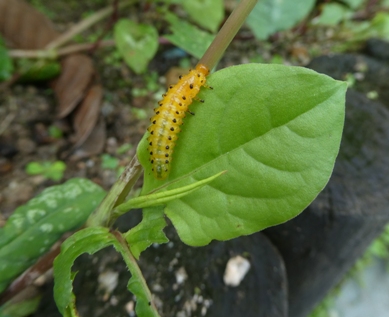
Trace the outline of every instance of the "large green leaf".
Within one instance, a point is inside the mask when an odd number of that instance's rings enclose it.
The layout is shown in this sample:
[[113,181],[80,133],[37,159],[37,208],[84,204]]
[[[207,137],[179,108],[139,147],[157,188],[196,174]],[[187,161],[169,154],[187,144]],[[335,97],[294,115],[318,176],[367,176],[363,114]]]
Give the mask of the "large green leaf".
[[278,31],[285,30],[292,27],[306,16],[311,10],[315,4],[315,0],[280,0],[276,1],[272,0],[260,0],[247,18],[247,23],[250,27],[257,38],[264,40],[270,35]]
[[40,256],[49,250],[53,243],[57,241],[63,233],[80,227],[86,220],[90,213],[94,210],[104,197],[105,193],[99,186],[88,180],[79,178],[68,180],[65,184],[50,187],[24,205],[17,208],[4,227],[0,229],[0,290],[3,290],[12,279],[21,273],[31,265]]
[[[173,155],[171,173],[166,180],[160,181],[153,178],[148,156],[146,134],[138,148],[138,156],[145,169],[145,176],[143,193],[147,193],[174,180],[165,190],[176,188],[203,179],[223,170],[228,171],[208,185],[184,197],[167,203],[165,210],[184,242],[191,245],[205,245],[213,239],[224,240],[252,233],[286,221],[297,215],[317,196],[329,179],[338,151],[343,127],[346,84],[305,68],[274,65],[247,64],[224,69],[209,76],[208,82],[214,89],[200,91],[200,98],[205,100],[204,104],[194,103],[191,108],[197,115],[186,119]],[[187,179],[179,178],[190,175]]]
[[138,74],[143,73],[146,69],[149,62],[154,56],[158,48],[158,32],[153,26],[144,24],[138,24],[132,21],[125,19],[121,19],[115,24],[114,35],[116,44],[118,49],[128,66]]

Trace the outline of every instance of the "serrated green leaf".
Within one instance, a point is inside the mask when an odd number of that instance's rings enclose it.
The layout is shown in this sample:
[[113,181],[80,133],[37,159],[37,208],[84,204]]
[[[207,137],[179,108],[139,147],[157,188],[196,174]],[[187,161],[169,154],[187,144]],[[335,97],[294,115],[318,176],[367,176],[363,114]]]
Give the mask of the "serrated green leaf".
[[87,228],[77,232],[67,239],[61,246],[61,252],[54,261],[54,276],[55,280],[54,291],[54,295],[57,306],[60,312],[64,315],[66,311],[75,305],[75,300],[74,295],[72,292],[73,287],[72,285],[75,275],[71,270],[73,264],[77,257],[84,253],[92,254],[102,249],[115,243],[115,239],[114,238],[107,228],[97,227]]
[[[198,0],[196,1],[180,1],[185,10],[196,23],[212,32],[216,32],[224,16],[224,4],[222,0]],[[204,16],[204,12],[207,12],[206,19]]]
[[284,0],[280,1],[268,0],[260,0],[256,5],[248,17],[247,22],[256,37],[261,40],[265,40],[269,36],[278,31],[289,29],[304,18],[312,9],[315,3],[315,0]]
[[10,281],[34,263],[37,258],[49,250],[52,245],[66,232],[78,228],[84,223],[91,212],[95,209],[105,196],[105,192],[99,186],[88,180],[79,178],[68,180],[65,184],[50,187],[24,205],[16,209],[3,228],[0,228],[0,290],[3,290]]
[[118,49],[128,66],[138,74],[143,73],[146,69],[149,62],[154,56],[158,48],[158,32],[153,26],[144,24],[138,24],[129,20],[121,19],[115,24],[114,33],[115,42]]
[[197,28],[197,27],[187,22],[180,19],[176,16],[174,14],[168,13],[165,17],[167,21],[171,24],[170,28],[173,34],[169,35],[165,35],[163,36],[174,44],[197,58],[201,58],[204,53],[213,40],[214,36]]
[[164,217],[163,207],[154,207],[144,211],[143,214],[143,218],[140,223],[125,234],[126,241],[128,242],[131,251],[135,258],[139,259],[140,254],[152,244],[155,243],[161,244],[169,242],[163,231],[166,225]]
[[[213,91],[202,89],[198,98],[205,99],[204,105],[194,102],[190,109],[197,114],[192,118],[187,118],[176,145],[170,175],[164,182],[153,178],[147,150],[147,135],[142,139],[137,152],[140,161],[145,169],[143,194],[175,180],[165,190],[177,188],[227,169],[226,174],[198,190],[182,198],[168,202],[165,211],[185,243],[192,245],[205,245],[213,239],[226,240],[242,235],[246,235],[286,221],[296,216],[317,196],[329,179],[338,152],[343,127],[345,95],[347,84],[304,68],[273,65],[247,64],[224,69],[209,76],[208,82]],[[180,179],[190,174],[189,180]]]
[[[149,316],[158,317],[155,306],[151,304],[151,295],[138,267],[131,256],[127,247],[122,244],[114,234],[110,232],[108,228],[96,227],[91,227],[82,230],[76,233],[65,241],[61,248],[61,252],[54,262],[54,276],[55,280],[54,293],[55,300],[59,310],[64,316],[73,316],[75,311],[75,299],[72,290],[72,284],[74,277],[71,268],[76,258],[83,253],[87,253],[92,254],[108,246],[113,246],[123,257],[132,275],[128,285],[130,290],[136,296],[137,300],[136,311],[138,316]],[[120,233],[117,234],[120,240]]]

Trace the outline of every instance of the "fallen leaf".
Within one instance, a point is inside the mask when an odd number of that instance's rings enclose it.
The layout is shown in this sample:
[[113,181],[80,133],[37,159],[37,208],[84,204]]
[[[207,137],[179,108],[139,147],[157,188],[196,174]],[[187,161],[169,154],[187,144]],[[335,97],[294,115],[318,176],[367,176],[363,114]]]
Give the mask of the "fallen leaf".
[[106,132],[105,121],[101,115],[97,124],[94,128],[92,132],[84,143],[78,149],[74,150],[70,160],[74,161],[97,154],[101,153],[104,148],[106,137]]
[[58,37],[59,33],[55,31],[52,23],[46,16],[22,0],[0,0],[0,32],[9,44],[20,49],[38,49],[43,47],[57,37]]
[[94,72],[92,61],[88,56],[81,54],[76,54],[65,57],[62,61],[62,71],[60,75],[53,83],[54,87],[53,88],[59,104],[58,118],[62,118],[68,115],[74,109],[84,96],[86,94],[86,90],[92,79]]
[[101,85],[95,85],[90,88],[80,106],[77,107],[73,120],[73,124],[75,132],[75,147],[81,145],[88,137],[91,133],[99,118],[101,102],[102,102],[103,90]]

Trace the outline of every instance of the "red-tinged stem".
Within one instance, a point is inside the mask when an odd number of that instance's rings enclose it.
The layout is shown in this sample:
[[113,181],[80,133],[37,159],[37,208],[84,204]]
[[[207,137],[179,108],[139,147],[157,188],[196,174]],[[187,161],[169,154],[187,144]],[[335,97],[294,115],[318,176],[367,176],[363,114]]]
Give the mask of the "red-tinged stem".
[[203,56],[200,60],[198,64],[203,64],[209,69],[214,68],[237,33],[246,19],[249,14],[256,4],[257,0],[242,0],[238,5],[233,11],[222,27],[209,47]]

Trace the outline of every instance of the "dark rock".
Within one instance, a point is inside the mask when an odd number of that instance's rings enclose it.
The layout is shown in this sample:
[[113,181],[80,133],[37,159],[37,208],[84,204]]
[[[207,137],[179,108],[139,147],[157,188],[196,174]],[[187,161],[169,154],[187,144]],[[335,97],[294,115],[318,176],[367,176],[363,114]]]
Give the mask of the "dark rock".
[[358,91],[366,94],[373,91],[377,92],[377,99],[389,109],[389,66],[373,58],[358,54],[336,54],[329,56],[322,56],[315,59],[308,65],[308,67],[339,80],[345,80],[348,74],[356,78],[354,88]]
[[[389,221],[389,193],[387,189],[389,185],[389,111],[383,104],[370,100],[363,94],[350,89],[347,94],[345,127],[339,154],[333,174],[327,186],[316,199],[301,215],[282,225],[265,230],[265,233],[280,252],[284,259],[287,272],[289,288],[289,317],[305,317],[313,308],[340,279]],[[347,54],[331,57],[321,57],[311,63],[314,68],[331,74],[340,79],[344,73],[353,69],[358,59],[369,60],[364,57]],[[376,60],[369,65],[375,65]]]
[[367,54],[379,60],[385,61],[389,63],[389,42],[384,41],[380,39],[369,39],[366,43],[366,47],[365,49]]

